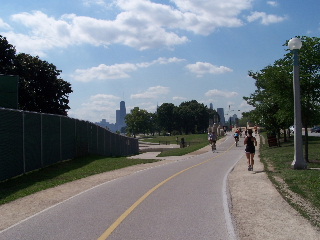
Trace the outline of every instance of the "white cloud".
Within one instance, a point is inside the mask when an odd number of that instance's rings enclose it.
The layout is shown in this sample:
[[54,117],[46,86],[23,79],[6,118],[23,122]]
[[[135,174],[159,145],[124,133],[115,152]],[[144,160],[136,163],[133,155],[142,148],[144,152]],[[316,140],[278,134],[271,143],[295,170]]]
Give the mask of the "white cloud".
[[165,95],[169,93],[170,89],[167,87],[159,86],[155,86],[157,87],[152,87],[148,88],[145,92],[131,95],[131,99],[154,99],[158,98],[162,95]]
[[225,27],[238,27],[243,25],[242,21],[237,16],[243,11],[251,8],[251,4],[252,0],[236,0],[214,1],[192,0],[172,0],[176,5],[182,14],[181,19],[176,19],[175,23],[175,27],[184,29],[193,32],[197,34],[208,35],[213,32],[216,28]]
[[188,99],[184,97],[175,96],[171,99],[176,100],[185,101]]
[[100,7],[106,8],[110,8],[113,4],[113,0],[111,3],[108,3],[108,1],[102,0],[83,0],[82,3],[83,1],[83,5],[88,7],[96,5]]
[[3,21],[4,20],[0,18],[0,29],[9,30],[11,30],[12,29],[10,25]]
[[256,21],[260,19],[262,24],[265,25],[269,25],[269,24],[281,22],[287,19],[287,17],[283,17],[270,14],[269,15],[264,12],[254,12],[249,16],[247,18],[248,22],[251,22]]
[[245,101],[242,101],[239,106],[239,108],[240,108],[242,112],[248,112],[254,109],[254,107],[250,105]]
[[210,90],[205,93],[205,96],[208,97],[219,97],[230,98],[238,96],[238,93],[236,92],[231,92],[223,91],[216,89],[212,89],[214,90]]
[[169,58],[159,57],[159,58],[150,62],[145,62],[136,64],[138,68],[139,67],[143,68],[147,67],[151,67],[149,66],[157,64],[161,64],[164,65],[162,64],[178,63],[186,60],[184,59],[180,59],[175,57]]
[[162,57],[150,62],[136,63],[138,64],[127,63],[110,65],[110,66],[104,64],[100,64],[99,66],[86,69],[77,69],[71,77],[77,81],[88,82],[98,80],[119,79],[128,78],[130,77],[129,73],[135,71],[139,68],[146,68],[151,66],[155,64],[167,64],[180,62],[185,60],[183,59],[179,59],[175,57],[169,58],[162,58]]
[[233,70],[227,67],[223,66],[216,66],[206,62],[197,62],[194,64],[188,64],[186,67],[189,71],[196,74],[198,76],[196,77],[201,77],[205,74],[222,74],[228,72],[232,72]]
[[267,1],[267,4],[274,7],[278,6],[278,2],[274,1]]
[[75,70],[75,72],[72,76],[75,80],[83,82],[89,82],[95,80],[118,79],[131,77],[127,73],[130,72],[134,71],[138,68],[133,64],[127,63],[123,64],[117,64],[109,66],[104,64],[100,64],[98,67],[94,67],[87,69],[79,69]]
[[[239,17],[242,11],[250,9],[252,0],[228,0],[222,1],[184,0],[172,0],[173,5],[168,5],[152,2],[148,0],[116,0],[109,3],[105,1],[99,0],[90,1],[84,0],[83,4],[87,6],[95,5],[104,8],[117,7],[116,12],[119,12],[114,19],[100,19],[84,16],[78,16],[74,14],[67,14],[63,15],[58,18],[51,17],[40,11],[29,12],[25,12],[12,15],[11,20],[16,24],[20,24],[21,29],[25,27],[24,32],[9,32],[5,34],[10,42],[17,47],[18,51],[27,52],[31,54],[38,53],[45,55],[46,51],[55,48],[66,48],[71,45],[90,44],[96,46],[108,46],[112,44],[121,44],[141,50],[153,48],[171,48],[177,45],[184,44],[190,40],[178,30],[188,31],[195,34],[208,35],[215,31],[215,29],[223,27],[238,27],[244,25]],[[8,28],[9,25],[4,25]]]
[[111,122],[115,122],[115,115],[116,109],[119,109],[119,104],[120,98],[113,95],[101,94],[97,94],[92,96],[83,103],[82,103],[80,108],[70,110],[68,113],[68,116],[75,118],[89,121],[94,122],[101,121],[101,119],[106,119],[106,118]]

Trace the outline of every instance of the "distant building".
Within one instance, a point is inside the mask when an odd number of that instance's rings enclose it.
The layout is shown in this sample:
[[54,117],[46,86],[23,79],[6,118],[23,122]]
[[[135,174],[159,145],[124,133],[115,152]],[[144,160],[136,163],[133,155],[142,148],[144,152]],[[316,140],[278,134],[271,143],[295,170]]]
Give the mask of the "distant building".
[[213,109],[213,105],[214,104],[210,103],[210,109]]
[[106,128],[113,132],[116,132],[116,128],[115,124],[112,124],[106,121],[106,119],[102,119],[102,121],[94,123],[104,128]]
[[106,119],[102,119],[102,121],[94,123],[100,126],[108,129],[113,132],[120,131],[122,130],[120,129],[126,126],[125,122],[126,112],[125,102],[123,101],[121,101],[120,104],[120,110],[116,110],[116,123],[114,124],[107,122]]
[[116,127],[118,131],[122,130],[120,129],[126,126],[125,122],[126,112],[125,102],[123,101],[121,101],[120,104],[120,110],[116,110]]
[[220,118],[220,122],[218,122],[222,125],[225,125],[224,108],[217,108],[217,112]]

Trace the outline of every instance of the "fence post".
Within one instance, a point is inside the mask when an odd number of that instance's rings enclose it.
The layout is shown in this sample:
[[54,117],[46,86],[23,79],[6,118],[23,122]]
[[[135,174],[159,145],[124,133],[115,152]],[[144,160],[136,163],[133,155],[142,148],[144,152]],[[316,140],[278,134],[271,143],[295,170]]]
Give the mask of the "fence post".
[[60,123],[60,127],[59,131],[60,129],[59,133],[60,137],[59,135],[60,143],[60,161],[62,161],[62,125],[61,116],[59,117]]
[[41,166],[44,167],[43,158],[43,115],[41,112],[41,145],[40,149],[41,155]]
[[26,171],[26,166],[25,151],[25,114],[26,113],[22,112],[22,123],[23,127],[22,125],[23,136],[22,143],[23,147],[22,145],[23,151],[22,149],[23,155],[23,172],[25,175]]

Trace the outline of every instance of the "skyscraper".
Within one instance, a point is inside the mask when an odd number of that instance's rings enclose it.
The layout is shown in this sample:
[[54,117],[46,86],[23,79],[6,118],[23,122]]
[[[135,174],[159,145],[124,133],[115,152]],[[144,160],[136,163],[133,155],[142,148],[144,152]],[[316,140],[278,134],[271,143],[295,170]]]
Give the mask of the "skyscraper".
[[116,110],[116,124],[117,130],[121,130],[121,128],[126,126],[125,122],[126,110],[125,103],[126,102],[122,101],[120,103],[120,110]]
[[224,125],[225,124],[224,109],[225,108],[217,108],[217,113],[219,114],[220,120],[220,124]]

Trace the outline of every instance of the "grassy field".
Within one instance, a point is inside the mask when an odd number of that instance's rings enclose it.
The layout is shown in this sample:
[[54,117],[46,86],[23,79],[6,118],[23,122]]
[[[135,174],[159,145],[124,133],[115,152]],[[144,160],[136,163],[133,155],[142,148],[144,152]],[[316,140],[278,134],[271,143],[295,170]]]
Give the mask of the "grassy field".
[[[266,171],[270,179],[275,185],[284,198],[294,207],[312,222],[316,226],[320,227],[320,149],[320,137],[309,137],[309,157],[308,170],[293,170],[291,166],[294,156],[294,148],[293,137],[287,142],[282,142],[280,147],[270,147],[266,144],[262,145],[260,149],[260,157],[265,166]],[[308,207],[308,202],[312,204]]]
[[39,191],[54,187],[61,184],[83,178],[93,175],[126,167],[138,164],[142,164],[154,162],[158,160],[132,159],[128,159],[124,157],[119,157],[107,158],[99,156],[90,156],[56,164],[52,166],[17,177],[0,183],[0,205]]
[[182,139],[183,137],[185,141],[188,146],[184,148],[179,148],[166,151],[164,151],[158,155],[159,157],[174,156],[181,156],[195,151],[204,147],[208,145],[208,135],[206,134],[194,134],[190,135],[186,135],[168,136],[159,136],[147,138],[142,139],[142,141],[154,143],[159,143],[159,142],[163,144],[166,143],[176,144],[177,142],[176,138],[178,137],[178,144],[180,144],[181,137]]

